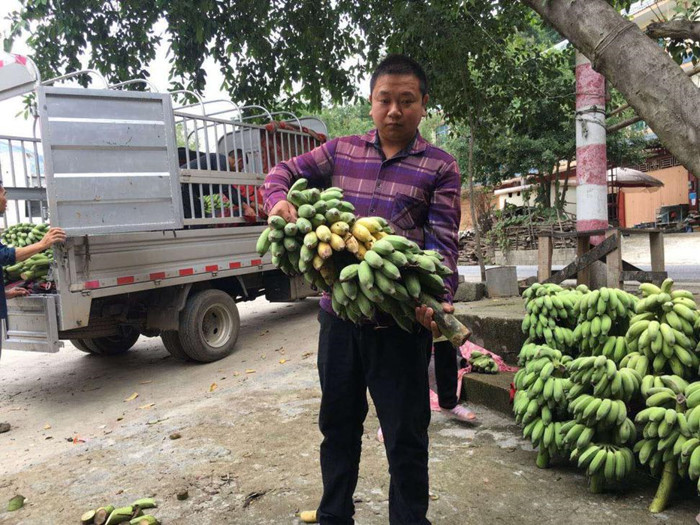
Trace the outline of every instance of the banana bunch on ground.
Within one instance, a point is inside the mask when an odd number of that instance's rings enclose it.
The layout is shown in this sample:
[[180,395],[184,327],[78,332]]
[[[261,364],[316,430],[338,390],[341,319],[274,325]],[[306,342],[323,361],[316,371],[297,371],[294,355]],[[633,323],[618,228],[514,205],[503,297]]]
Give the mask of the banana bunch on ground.
[[580,298],[581,290],[574,291],[565,289],[558,285],[550,283],[541,284],[536,282],[523,293],[527,315],[524,318],[521,326],[522,332],[528,335],[528,342],[543,343],[550,347],[565,351],[573,350],[574,342],[572,329],[575,325],[574,307]]
[[519,363],[521,367],[515,375],[514,382],[517,390],[514,399],[513,408],[517,423],[524,425],[523,437],[530,439],[534,447],[538,447],[537,466],[544,469],[548,466],[551,457],[561,455],[564,450],[563,437],[561,432],[562,422],[568,418],[566,406],[567,393],[572,383],[566,376],[567,364],[572,359],[558,350],[530,343],[523,346],[519,356]]
[[307,189],[307,179],[296,180],[288,192],[287,200],[297,208],[298,217],[295,223],[288,223],[280,216],[271,216],[268,220],[268,228],[261,234],[256,247],[259,254],[272,253],[272,263],[288,275],[302,274],[306,280],[316,288],[330,293],[334,311],[342,318],[357,323],[365,319],[373,319],[378,310],[390,315],[405,330],[412,331],[415,319],[415,305],[425,304],[434,310],[434,318],[443,334],[456,346],[461,346],[470,332],[451,315],[444,314],[436,298],[446,293],[443,278],[452,274],[452,270],[442,263],[443,257],[436,251],[421,249],[416,243],[394,233],[383,217],[355,217],[353,204],[343,200],[342,189],[334,187],[321,191],[314,188]]
[[[638,353],[640,357],[635,359],[647,364],[649,371],[657,375],[671,373],[684,378],[695,377],[700,360],[697,355],[697,341],[695,335],[695,327],[698,322],[698,310],[692,294],[685,290],[672,290],[673,281],[667,278],[660,287],[647,282],[640,285],[643,298],[637,302],[635,310],[636,314],[630,321],[630,325],[626,335],[628,349],[633,353]],[[639,365],[638,371],[643,367]]]
[[93,510],[89,510],[82,515],[80,521],[81,525],[110,525],[123,523],[127,523],[131,525],[157,525],[160,523],[157,518],[143,511],[157,507],[156,501],[152,498],[143,498],[133,502],[131,505],[123,507],[117,507],[110,505]]
[[473,371],[478,373],[495,374],[499,372],[499,366],[492,357],[475,350],[471,354],[468,362],[471,366]]
[[604,287],[584,295],[575,305],[574,312],[577,317],[577,324],[574,330],[574,339],[582,354],[589,355],[602,355],[619,363],[627,353],[627,348],[624,337],[629,325],[629,319],[633,315],[636,298],[622,290]]
[[[681,440],[683,437],[687,437],[683,443],[679,460],[678,469],[681,475],[685,473],[693,480],[697,482],[698,490],[700,493],[700,380],[692,383],[687,384],[683,392],[684,401],[686,408],[685,416],[690,436],[682,436],[677,439]],[[674,447],[674,452],[678,448]]]
[[[53,249],[49,248],[21,262],[3,267],[3,276],[5,284],[21,280],[42,282],[46,280],[53,257]],[[41,224],[21,223],[7,228],[0,237],[4,245],[11,247],[23,247],[40,241],[45,235],[49,228],[49,224]]]
[[636,417],[637,423],[644,424],[643,437],[634,447],[641,464],[648,466],[653,475],[662,476],[654,499],[649,509],[653,512],[661,512],[666,507],[667,501],[678,476],[690,475],[691,479],[696,479],[700,473],[700,452],[694,453],[700,444],[698,431],[700,430],[700,410],[694,410],[700,403],[700,382],[690,384],[680,376],[674,375],[648,376],[644,380],[643,394],[646,398],[646,408],[640,411]]
[[572,361],[568,367],[569,376],[573,384],[568,393],[568,411],[574,419],[562,425],[563,443],[571,450],[570,459],[586,470],[590,478],[590,490],[597,493],[602,491],[605,482],[621,481],[634,471],[634,456],[630,447],[635,443],[637,431],[633,422],[629,417],[626,403],[638,393],[641,386],[642,378],[633,368],[618,369],[614,361],[602,355],[580,357]]

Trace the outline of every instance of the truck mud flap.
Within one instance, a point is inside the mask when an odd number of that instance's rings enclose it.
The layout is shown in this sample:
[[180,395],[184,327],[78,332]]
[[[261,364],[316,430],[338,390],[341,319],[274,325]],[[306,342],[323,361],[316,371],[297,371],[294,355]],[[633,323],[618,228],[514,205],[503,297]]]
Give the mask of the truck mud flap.
[[306,297],[318,295],[317,291],[313,290],[301,276],[288,277],[281,272],[266,272],[263,277],[266,299],[271,302],[292,302],[300,300]]
[[3,323],[2,338],[2,348],[6,349],[45,352],[53,353],[58,351],[63,345],[59,340],[56,303],[58,299],[53,295],[42,295],[16,298],[8,301],[8,316],[7,323]]

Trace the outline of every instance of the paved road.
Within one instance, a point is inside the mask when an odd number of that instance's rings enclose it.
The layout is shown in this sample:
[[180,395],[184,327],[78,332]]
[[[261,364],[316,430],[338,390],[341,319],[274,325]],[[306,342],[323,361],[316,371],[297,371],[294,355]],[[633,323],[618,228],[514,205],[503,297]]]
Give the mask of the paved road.
[[[668,265],[666,268],[671,278],[678,282],[695,282],[700,283],[700,265]],[[479,266],[460,266],[459,271],[460,275],[464,275],[466,280],[471,281],[479,280]],[[517,266],[517,273],[518,279],[523,279],[532,276],[536,276],[537,272],[537,266]],[[644,270],[651,270],[651,266],[642,264],[638,266]],[[561,269],[563,266],[553,266],[553,269]],[[486,266],[489,268],[493,266]]]

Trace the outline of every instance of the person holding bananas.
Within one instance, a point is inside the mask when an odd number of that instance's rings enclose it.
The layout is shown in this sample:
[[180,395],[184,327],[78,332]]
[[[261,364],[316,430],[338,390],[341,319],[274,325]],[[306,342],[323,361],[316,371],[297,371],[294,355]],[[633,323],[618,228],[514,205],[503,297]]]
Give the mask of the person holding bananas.
[[[302,517],[306,521],[318,520],[323,524],[353,523],[353,493],[357,484],[364,421],[368,410],[367,389],[372,397],[383,429],[390,474],[389,515],[391,524],[428,524],[428,429],[430,418],[426,353],[430,351],[433,338],[441,335],[433,318],[433,310],[424,305],[416,308],[417,332],[409,333],[378,314],[373,322],[356,325],[334,315],[330,298],[325,295],[321,300],[318,366],[322,394],[318,425],[324,437],[320,448],[323,494],[318,510]],[[265,206],[269,216],[278,215],[291,223],[297,219],[295,206],[286,200],[287,192],[296,179],[306,178],[310,187],[323,188],[333,186],[341,188],[358,216],[379,216],[389,221],[398,234],[418,243],[421,247],[439,252],[453,273],[444,280],[448,291],[441,299],[444,312],[452,312],[452,295],[456,288],[457,237],[460,220],[460,175],[455,158],[426,141],[417,131],[428,101],[426,74],[418,63],[404,55],[389,55],[376,68],[370,80],[371,116],[376,128],[363,135],[336,138],[309,152],[277,165],[266,177],[264,186]]]
[[[0,266],[4,266],[11,265],[24,260],[51,247],[55,242],[64,242],[66,238],[65,232],[59,228],[50,228],[46,234],[40,241],[24,247],[8,247],[0,243]],[[14,297],[27,294],[18,290],[6,294],[4,286],[0,295],[0,322],[6,321],[7,317],[7,295]],[[0,181],[0,215],[5,213],[7,206],[7,197],[6,190]],[[10,424],[3,421],[0,425],[0,433],[6,432],[10,430]],[[0,344],[0,358],[2,351]]]

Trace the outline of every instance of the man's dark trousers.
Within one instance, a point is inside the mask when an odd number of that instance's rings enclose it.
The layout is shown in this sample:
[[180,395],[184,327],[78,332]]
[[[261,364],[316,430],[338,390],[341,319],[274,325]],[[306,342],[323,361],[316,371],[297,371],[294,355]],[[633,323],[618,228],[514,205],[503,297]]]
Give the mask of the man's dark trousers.
[[368,410],[366,393],[368,388],[374,402],[383,432],[391,477],[389,495],[389,516],[391,525],[429,525],[426,515],[428,506],[428,430],[430,415],[426,353],[430,347],[433,336],[422,328],[419,333],[410,334],[395,326],[380,328],[370,325],[355,326],[322,310],[319,315],[320,327],[318,365],[322,394],[319,423],[324,439],[321,445],[321,464],[324,492],[318,511],[320,524],[352,524],[354,511],[353,496],[357,481],[364,421]]
[[[458,359],[457,352],[452,344],[448,341],[434,342],[434,366],[439,404],[441,408],[449,410],[455,407],[458,403],[457,389],[458,377]],[[430,352],[428,355],[428,362],[430,359]]]

